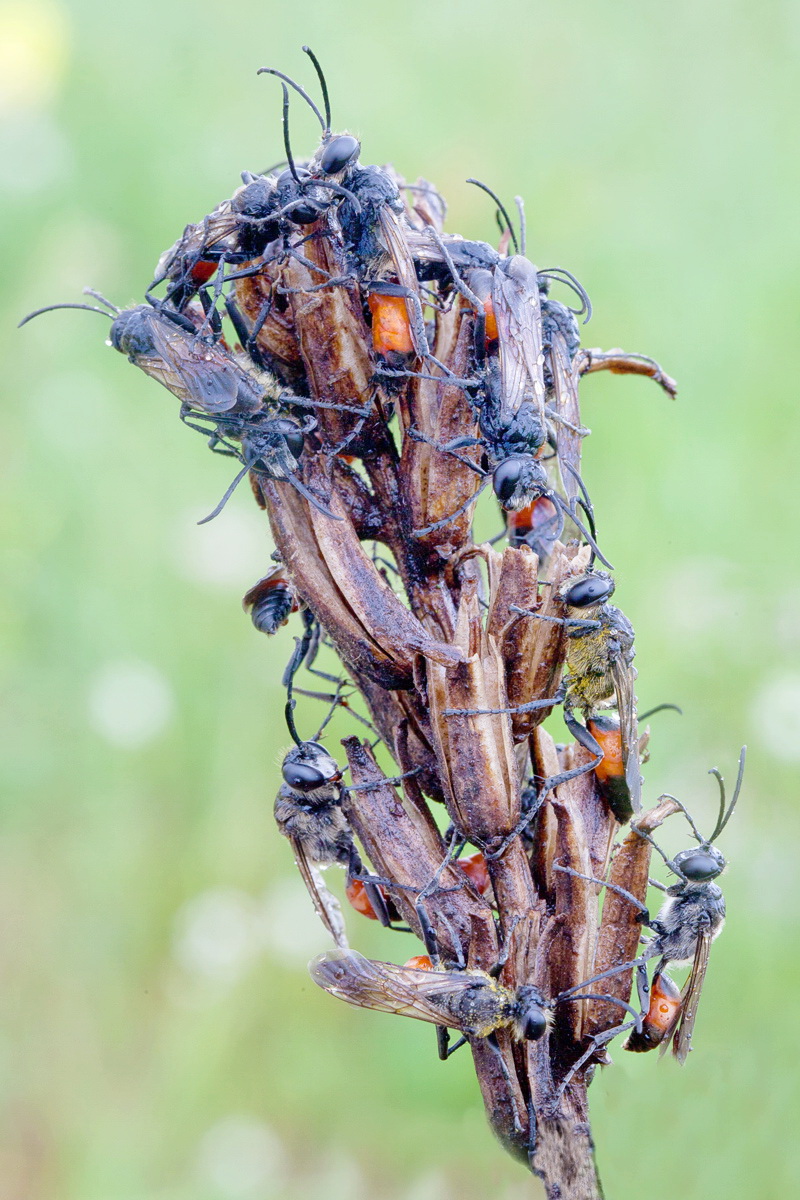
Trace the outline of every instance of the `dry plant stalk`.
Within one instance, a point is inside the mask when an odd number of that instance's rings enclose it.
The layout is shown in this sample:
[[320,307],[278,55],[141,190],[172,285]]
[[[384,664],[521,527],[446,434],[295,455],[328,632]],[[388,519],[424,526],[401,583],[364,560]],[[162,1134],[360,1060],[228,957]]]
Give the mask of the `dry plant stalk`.
[[[388,889],[402,918],[423,938],[417,896],[424,890],[424,907],[443,962],[489,972],[502,957],[499,982],[511,990],[533,985],[548,999],[633,959],[641,931],[633,904],[610,891],[598,919],[599,885],[553,869],[556,864],[616,883],[645,903],[651,845],[634,831],[615,849],[619,825],[591,772],[563,782],[550,792],[531,827],[519,834],[522,782],[531,771],[542,780],[591,760],[580,746],[558,750],[540,726],[550,707],[518,713],[451,714],[451,710],[507,709],[549,698],[562,677],[566,642],[562,624],[523,618],[512,605],[564,619],[563,587],[587,570],[589,547],[557,542],[543,567],[527,545],[498,551],[471,541],[472,503],[481,482],[475,470],[434,446],[477,431],[475,411],[462,388],[417,362],[417,371],[389,389],[375,370],[358,284],[309,292],[316,278],[306,263],[282,262],[279,283],[289,291],[295,341],[287,351],[287,326],[266,322],[257,339],[264,352],[301,362],[319,425],[302,460],[302,480],[340,521],[321,513],[288,483],[252,474],[253,488],[269,517],[277,549],[298,597],[312,611],[362,695],[373,722],[403,775],[402,791],[386,780],[367,743],[354,736],[344,740],[353,786],[344,792],[343,809],[377,876],[398,886]],[[585,1093],[596,1064],[607,1060],[601,1036],[621,1024],[619,1001],[630,998],[631,969],[604,980],[605,999],[557,1005],[549,1034],[535,1042],[515,1042],[508,1029],[469,1039],[489,1122],[502,1144],[543,1179],[548,1196],[587,1198],[599,1195]],[[447,311],[434,312],[433,354],[459,379],[473,372],[476,312],[458,295]],[[487,854],[492,899],[488,901],[451,861],[429,800],[444,801],[453,829]],[[346,274],[346,255],[337,221],[324,214],[305,242],[305,256],[334,277]],[[365,539],[384,544],[394,559],[406,598],[397,594],[364,546]],[[668,800],[638,821],[652,831],[677,807]],[[402,436],[399,453],[382,417],[395,403]],[[360,457],[361,471],[329,451],[343,442]],[[586,370],[600,369],[597,352],[585,352]],[[461,510],[461,515],[420,536],[418,532]],[[465,448],[461,457],[479,463],[480,449]],[[270,285],[259,275],[260,304]],[[593,1037],[598,1044],[575,1071]],[[248,295],[243,308],[252,315],[256,306]]]
[[[379,885],[451,981],[479,988],[495,1007],[493,1020],[451,1021],[469,1041],[489,1122],[502,1144],[540,1176],[551,1199],[599,1197],[587,1105],[587,1085],[627,1013],[637,950],[652,850],[646,836],[679,806],[665,799],[616,845],[624,809],[609,800],[587,740],[558,749],[541,724],[557,702],[583,710],[586,720],[615,697],[590,663],[579,692],[562,684],[569,647],[575,645],[576,580],[613,590],[609,575],[594,570],[593,520],[579,474],[581,439],[578,381],[596,370],[649,375],[670,395],[676,387],[651,359],[581,348],[572,311],[548,299],[549,278],[523,258],[443,234],[444,203],[428,182],[419,180],[402,212],[403,182],[388,168],[359,168],[357,140],[330,134],[329,122],[308,176],[254,177],[161,257],[158,281],[167,285],[167,299],[115,313],[110,342],[182,400],[181,417],[243,463],[259,506],[266,508],[287,588],[304,611],[307,634],[318,628],[341,659],[399,773],[387,779],[366,741],[345,738],[351,786],[329,777],[324,819],[340,839],[332,856],[375,890]],[[509,545],[501,552],[471,538],[475,504],[489,477],[511,520],[524,507],[567,512],[552,537]],[[289,828],[298,794],[289,789],[277,811],[320,915],[341,949],[330,972],[358,962],[383,972],[385,1007],[403,970],[350,956],[339,909]],[[628,671],[632,709],[633,790],[638,792],[639,743],[632,689],[632,632],[623,615],[607,606],[597,613],[608,655]],[[454,859],[455,846],[469,843],[483,853],[491,885],[479,888]],[[222,282],[232,283],[227,308],[241,345],[231,350],[215,317]],[[521,996],[533,997],[538,1030],[520,1033]],[[523,499],[510,497],[524,469],[535,484]],[[245,599],[251,605],[270,593],[265,579]],[[362,867],[353,833],[371,866]],[[315,810],[299,803],[300,823]],[[601,975],[601,992],[585,991]],[[381,545],[381,559],[364,544]]]

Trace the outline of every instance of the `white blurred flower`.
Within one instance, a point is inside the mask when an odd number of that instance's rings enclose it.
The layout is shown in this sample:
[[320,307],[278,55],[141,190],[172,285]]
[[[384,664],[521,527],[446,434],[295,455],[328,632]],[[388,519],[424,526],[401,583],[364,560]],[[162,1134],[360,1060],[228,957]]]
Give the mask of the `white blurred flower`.
[[313,955],[328,947],[331,939],[316,914],[309,896],[301,879],[297,877],[285,877],[276,882],[264,895],[261,913],[261,930],[262,944],[273,957],[290,965],[305,965]]
[[0,193],[22,196],[41,191],[63,180],[71,172],[72,156],[69,145],[52,119],[44,114],[25,113],[0,120]]
[[364,1178],[359,1164],[352,1158],[339,1151],[329,1153],[312,1176],[303,1181],[302,1194],[305,1200],[359,1200],[365,1193]]
[[[256,512],[243,511],[230,504],[218,518],[206,525],[198,526],[198,519],[206,514],[193,509],[182,517],[173,535],[174,559],[182,576],[190,581],[224,587],[234,586],[243,590],[252,585],[258,573],[265,574],[270,564],[271,544],[265,519]],[[215,497],[210,496],[207,512],[213,508]],[[232,476],[237,464],[232,460],[231,472]]]
[[231,985],[241,978],[263,947],[259,905],[247,892],[231,887],[217,887],[202,892],[185,903],[174,918],[173,957],[185,971],[208,981]]
[[257,1119],[244,1115],[232,1115],[220,1120],[204,1134],[197,1149],[194,1172],[199,1182],[210,1189],[223,1200],[265,1200],[281,1192],[286,1172],[284,1151],[280,1140],[273,1130]]
[[781,673],[767,679],[760,687],[751,706],[750,721],[760,742],[775,758],[790,762],[800,761],[800,673]]
[[436,1170],[432,1170],[417,1178],[401,1195],[402,1200],[450,1200],[451,1190],[443,1172]]
[[174,709],[174,698],[169,682],[154,666],[145,662],[124,660],[105,664],[95,675],[90,684],[88,698],[88,714],[91,727],[113,745],[126,749],[136,749],[150,741],[162,732],[171,720]]

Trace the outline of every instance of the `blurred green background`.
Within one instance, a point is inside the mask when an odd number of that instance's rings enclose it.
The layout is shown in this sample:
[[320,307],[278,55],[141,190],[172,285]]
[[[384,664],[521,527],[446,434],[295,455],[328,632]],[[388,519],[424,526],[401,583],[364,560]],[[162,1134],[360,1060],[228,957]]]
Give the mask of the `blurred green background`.
[[[121,304],[140,299],[161,250],[235,188],[242,168],[257,170],[281,157],[279,88],[255,69],[268,63],[310,80],[300,44],[310,41],[327,69],[336,124],[363,136],[363,158],[434,179],[450,200],[448,230],[494,239],[492,206],[463,180],[473,174],[527,201],[530,257],[577,273],[596,304],[587,344],[652,353],[680,382],[674,405],[646,380],[593,377],[584,383],[585,473],[619,582],[618,601],[636,625],[640,704],[679,701],[686,715],[656,717],[646,794],[675,791],[710,825],[716,790],[704,772],[717,764],[732,778],[740,744],[750,746],[744,799],[725,837],[729,926],[714,949],[692,1057],[685,1069],[620,1053],[590,1093],[601,1171],[609,1197],[786,1198],[800,1182],[796,1037],[800,710],[800,588],[794,503],[800,417],[792,387],[800,303],[797,126],[800,85],[800,6],[796,3],[697,3],[408,0],[401,5],[135,0],[26,0],[0,4],[0,181],[4,275],[3,365],[2,816],[0,839],[2,1200],[455,1200],[530,1196],[532,1183],[491,1141],[467,1054],[440,1065],[430,1028],[340,1006],[311,985],[304,964],[325,943],[270,816],[283,733],[278,682],[292,631],[268,643],[240,612],[239,599],[269,563],[269,530],[243,487],[214,524],[198,529],[232,472],[179,423],[171,398],[103,345],[108,330],[94,315],[61,312],[15,330],[23,313],[95,285]],[[409,944],[349,917],[362,950],[402,960]],[[298,154],[317,145],[313,122],[298,103],[292,113]],[[673,851],[685,840],[677,824],[664,838]]]

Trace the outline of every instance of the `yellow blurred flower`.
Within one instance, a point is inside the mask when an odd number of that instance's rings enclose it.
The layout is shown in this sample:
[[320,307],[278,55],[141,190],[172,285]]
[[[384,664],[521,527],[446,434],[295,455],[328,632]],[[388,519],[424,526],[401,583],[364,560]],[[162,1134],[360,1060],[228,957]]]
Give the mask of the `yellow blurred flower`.
[[64,8],[51,0],[19,0],[15,2],[0,3],[0,115],[18,110],[43,107],[51,100],[62,77],[68,56],[68,22]]

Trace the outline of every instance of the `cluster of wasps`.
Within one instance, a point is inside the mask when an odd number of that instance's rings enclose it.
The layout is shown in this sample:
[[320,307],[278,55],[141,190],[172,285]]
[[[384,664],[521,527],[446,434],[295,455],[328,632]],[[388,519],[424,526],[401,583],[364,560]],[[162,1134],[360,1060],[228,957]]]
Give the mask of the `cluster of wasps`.
[[[681,1062],[688,1053],[711,942],[722,928],[726,906],[716,881],[726,864],[716,844],[740,795],[744,750],[730,803],[721,776],[719,814],[709,838],[673,796],[643,813],[640,765],[647,741],[636,712],[633,626],[612,601],[614,570],[598,544],[594,510],[582,473],[581,378],[596,371],[649,376],[671,397],[676,385],[650,357],[582,347],[580,322],[592,314],[584,287],[564,268],[538,269],[527,257],[523,205],[515,221],[492,190],[472,179],[496,204],[499,246],[445,232],[445,200],[425,179],[409,185],[388,166],[363,165],[358,137],[332,131],[328,89],[317,58],[304,46],[319,79],[321,107],[296,80],[271,67],[282,88],[285,162],[265,173],[242,172],[242,184],[162,255],[142,304],[120,310],[93,291],[97,303],[47,306],[88,308],[111,319],[110,344],[180,400],[180,419],[238,465],[232,483],[206,520],[215,518],[245,475],[272,525],[275,564],[243,600],[256,628],[270,636],[294,616],[302,628],[285,674],[287,722],[294,744],[284,759],[275,816],[335,948],[310,964],[314,982],[349,1003],[435,1024],[441,1057],[470,1042],[491,1122],[506,1144],[534,1158],[536,1118],[584,1114],[586,1084],[612,1038],[626,1031],[628,1050],[672,1049]],[[422,939],[426,951],[402,965],[369,960],[350,948],[341,908],[320,873],[333,863],[345,868],[347,899],[359,913]],[[288,121],[292,91],[315,114],[322,131],[316,151],[301,163],[292,152]],[[345,738],[346,768],[321,739],[333,713],[345,711],[369,727],[376,741]],[[494,541],[477,544],[471,535],[476,502],[491,487],[504,526]],[[696,844],[671,858],[652,838],[653,829],[680,810]],[[329,701],[327,720],[310,740],[297,732],[297,695]],[[656,917],[645,906],[652,848],[673,876]],[[541,723],[558,706],[574,743],[557,747]],[[337,652],[347,676],[333,676],[314,665],[325,643]],[[400,769],[388,778],[374,754],[378,743]],[[689,963],[689,979],[680,990],[667,969]],[[300,670],[314,675],[317,692],[295,687]],[[346,697],[361,695],[369,715],[358,714]],[[635,973],[639,1006],[629,1003]]]

